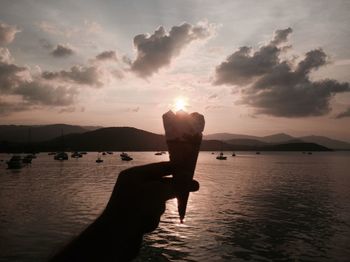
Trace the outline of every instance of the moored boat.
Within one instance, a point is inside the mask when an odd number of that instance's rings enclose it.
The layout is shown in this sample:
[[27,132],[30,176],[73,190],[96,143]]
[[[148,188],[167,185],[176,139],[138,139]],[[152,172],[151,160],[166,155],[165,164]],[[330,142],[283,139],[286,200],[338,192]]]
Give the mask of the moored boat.
[[19,169],[23,167],[24,165],[22,161],[22,158],[18,155],[14,155],[14,157],[13,155],[9,161],[7,161],[7,164],[9,169]]
[[215,158],[218,160],[226,160],[227,158],[228,157],[224,156],[223,152],[219,152],[221,153]]
[[130,161],[134,159],[129,155],[128,154],[123,152],[124,153],[120,154],[122,162],[123,161]]
[[81,158],[82,156],[82,154],[78,152],[73,152],[71,155],[72,158]]
[[68,160],[68,154],[64,152],[58,152],[54,157],[55,160]]
[[33,158],[34,158],[32,154],[28,154],[30,155],[26,155],[22,160],[23,163],[27,164],[31,164]]

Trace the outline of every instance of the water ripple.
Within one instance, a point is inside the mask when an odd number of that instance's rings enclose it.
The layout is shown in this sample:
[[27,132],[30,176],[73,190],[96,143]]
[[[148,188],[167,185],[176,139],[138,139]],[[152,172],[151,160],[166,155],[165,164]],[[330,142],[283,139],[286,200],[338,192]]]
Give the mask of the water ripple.
[[[321,153],[308,156],[297,153],[269,153],[258,155],[247,152],[237,152],[237,157],[218,162],[211,153],[201,152],[195,176],[201,185],[200,191],[190,195],[185,224],[179,223],[176,201],[168,201],[166,211],[157,230],[146,236],[138,261],[289,261],[346,261],[350,256],[350,202],[349,153]],[[53,161],[51,156],[40,154],[30,167],[18,171],[6,170],[4,162],[0,164],[0,261],[45,261],[47,257],[77,234],[97,217],[106,205],[119,172],[131,166],[158,161],[161,159],[150,153],[134,153],[135,161],[124,163],[116,155],[106,156],[103,165],[95,164],[96,153],[91,153],[81,159],[76,159],[65,162]],[[0,159],[8,158],[8,155],[0,155]]]

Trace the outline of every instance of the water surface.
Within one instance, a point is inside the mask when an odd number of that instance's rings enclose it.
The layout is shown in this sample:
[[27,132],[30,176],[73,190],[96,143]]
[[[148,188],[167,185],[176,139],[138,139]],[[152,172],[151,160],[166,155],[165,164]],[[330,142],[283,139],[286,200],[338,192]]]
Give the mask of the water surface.
[[[227,161],[218,161],[210,152],[200,152],[195,178],[201,183],[201,191],[191,194],[185,223],[179,224],[175,201],[168,201],[167,209],[157,230],[146,236],[138,261],[267,261],[271,260],[290,261],[348,261],[350,255],[350,154],[346,152],[315,153],[311,155],[304,155],[298,152],[287,153],[283,152],[263,153],[259,156],[249,152],[238,152],[236,157],[228,156]],[[102,164],[95,164],[96,153],[90,153],[81,159],[72,159],[64,162],[54,161],[52,156],[41,153],[31,166],[18,171],[7,170],[4,162],[0,162],[0,261],[45,261],[48,257],[82,230],[100,214],[108,200],[119,172],[131,166],[166,160],[168,156],[156,156],[151,152],[132,153],[135,160],[130,162],[122,162],[117,154],[105,156]],[[0,154],[0,159],[8,159],[10,155]]]

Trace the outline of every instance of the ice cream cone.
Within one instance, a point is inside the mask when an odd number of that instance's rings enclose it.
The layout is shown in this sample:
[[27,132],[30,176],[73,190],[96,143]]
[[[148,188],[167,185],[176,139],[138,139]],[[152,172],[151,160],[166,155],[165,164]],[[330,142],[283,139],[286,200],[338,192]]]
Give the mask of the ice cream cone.
[[170,159],[173,169],[173,177],[177,191],[178,209],[180,220],[182,223],[185,216],[189,193],[188,189],[190,184],[193,179],[195,169],[202,138],[202,132],[204,128],[204,117],[197,113],[188,114],[182,111],[175,114],[171,111],[170,111],[163,115],[163,120]]
[[174,180],[178,193],[177,199],[178,203],[178,210],[181,222],[182,222],[185,216],[188,198],[189,197],[188,186],[193,179],[195,169],[202,137],[201,135],[192,141],[183,141],[171,140],[167,141],[170,158],[174,172],[173,175]]

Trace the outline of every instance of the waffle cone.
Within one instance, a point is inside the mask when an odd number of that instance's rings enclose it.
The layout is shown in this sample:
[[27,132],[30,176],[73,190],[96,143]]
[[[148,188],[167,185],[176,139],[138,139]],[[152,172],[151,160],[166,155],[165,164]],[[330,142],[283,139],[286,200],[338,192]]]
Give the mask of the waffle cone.
[[188,191],[189,185],[193,179],[195,169],[199,151],[202,138],[202,135],[194,137],[196,138],[194,139],[184,141],[174,140],[167,141],[168,148],[170,159],[173,169],[173,175],[174,181],[178,194],[177,198],[178,204],[178,210],[181,222],[182,222],[185,216],[189,193]]

